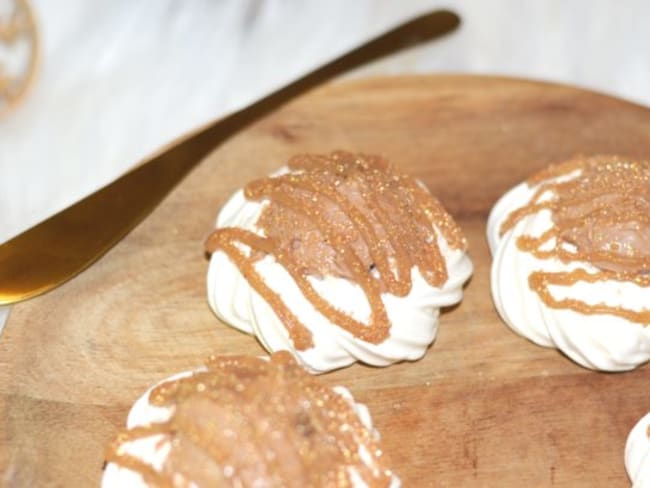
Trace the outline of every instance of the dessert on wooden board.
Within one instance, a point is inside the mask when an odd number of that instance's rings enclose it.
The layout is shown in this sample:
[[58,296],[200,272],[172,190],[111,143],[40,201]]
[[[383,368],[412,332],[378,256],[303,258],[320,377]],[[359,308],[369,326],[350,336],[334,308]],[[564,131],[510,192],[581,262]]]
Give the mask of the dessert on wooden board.
[[580,365],[596,370],[621,371],[633,369],[650,359],[650,162],[615,156],[576,157],[578,158],[547,167],[503,195],[490,212],[487,229],[489,245],[492,253],[491,286],[494,303],[503,320],[515,331],[541,346],[556,347]]
[[177,486],[241,486],[298,487],[315,486],[350,487],[400,487],[400,480],[388,467],[386,457],[382,451],[378,432],[374,428],[366,406],[355,402],[348,390],[342,387],[327,387],[297,364],[289,352],[282,351],[265,358],[242,356],[210,357],[203,368],[173,376],[150,389],[133,405],[129,414],[126,429],[119,433],[106,452],[107,463],[102,481],[102,487]]
[[253,338],[217,324],[205,300],[206,261],[199,254],[215,212],[236,188],[270,173],[292,154],[349,146],[386,155],[426,184],[458,222],[469,241],[475,272],[460,306],[443,315],[436,344],[422,360],[381,369],[355,365],[321,378],[327,384],[344,384],[369,407],[394,469],[407,486],[576,486],[629,486],[622,455],[628,431],[648,407],[650,362],[626,374],[595,374],[563,358],[559,352],[538,347],[510,332],[495,312],[489,292],[489,253],[484,233],[488,210],[502,193],[552,161],[561,161],[576,154],[623,154],[646,159],[650,153],[650,113],[647,108],[573,88],[520,80],[436,76],[359,81],[320,89],[239,134],[213,154],[138,228],[97,265],[53,293],[14,308],[2,339],[2,392],[6,415],[4,476],[21,486],[85,486],[98,485],[103,449],[123,425],[127,409],[147,386],[177,371],[188,370],[210,354],[262,354],[262,350]]
[[458,303],[462,299],[463,285],[473,272],[465,238],[455,221],[419,181],[402,173],[394,166],[380,157],[338,151],[328,155],[301,155],[293,157],[286,166],[270,176],[251,182],[232,196],[219,213],[216,230],[207,238],[206,247],[211,256],[207,279],[208,300],[216,315],[229,324],[256,337],[268,351],[290,350],[310,372],[320,373],[349,365],[356,361],[377,366],[385,366],[399,361],[420,359],[436,337],[440,308]]

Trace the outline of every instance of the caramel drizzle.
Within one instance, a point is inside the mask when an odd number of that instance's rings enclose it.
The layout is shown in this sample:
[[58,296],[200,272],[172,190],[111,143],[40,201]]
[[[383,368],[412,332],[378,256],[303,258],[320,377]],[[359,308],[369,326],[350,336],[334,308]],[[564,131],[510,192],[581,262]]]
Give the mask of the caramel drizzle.
[[170,434],[169,429],[167,424],[152,424],[145,426],[141,426],[133,428],[125,432],[120,433],[108,447],[105,452],[105,459],[107,463],[112,463],[140,474],[147,485],[163,488],[174,488],[173,479],[165,475],[146,462],[137,457],[127,453],[124,449],[125,444],[157,435],[166,435]]
[[[312,333],[305,327],[301,323],[285,304],[281,297],[270,288],[254,267],[254,261],[250,260],[235,244],[240,243],[269,254],[273,252],[272,242],[253,233],[237,228],[223,228],[211,235],[206,246],[213,251],[219,248],[235,263],[246,280],[270,305],[289,333],[297,349],[304,350],[313,346]],[[274,257],[287,270],[306,296],[317,306],[328,305],[313,288],[311,284],[296,269],[292,262],[283,254],[278,254]]]
[[[549,291],[549,287],[554,285],[563,286],[579,282],[594,283],[601,281],[602,277],[600,273],[589,273],[582,269],[576,269],[570,272],[533,272],[529,277],[529,286],[539,294],[542,299],[549,307],[559,309],[570,309],[579,311],[585,314],[606,314],[615,315],[633,322],[638,322],[644,324],[650,324],[650,309],[642,310],[638,312],[619,307],[614,307],[601,303],[589,305],[579,300],[567,298],[560,300],[555,299]],[[650,280],[641,280],[638,276],[635,281],[643,283],[639,286],[650,286]],[[607,279],[615,279],[619,281],[629,281],[613,276]]]
[[[242,356],[209,358],[206,371],[160,384],[149,395],[149,404],[171,408],[173,413],[168,421],[137,427],[120,433],[106,450],[106,461],[141,474],[148,486],[173,487],[179,476],[196,483],[199,476],[187,463],[176,468],[165,465],[184,445],[177,440],[188,440],[213,462],[224,469],[219,484],[241,486],[251,479],[265,479],[275,486],[353,486],[347,470],[352,466],[370,487],[384,487],[390,484],[392,472],[381,465],[382,452],[374,434],[363,425],[347,400],[323,386],[299,367],[286,351],[271,355],[270,361]],[[224,437],[225,431],[209,417],[200,420],[205,423],[187,422],[188,411],[182,413],[182,405],[199,400],[214,404],[213,415],[226,415],[246,409],[249,419],[242,430],[235,432],[235,441]],[[161,471],[128,452],[128,443],[162,434],[171,446]],[[368,465],[359,457],[359,445],[366,446],[370,459]],[[226,475],[226,466],[231,472]]]
[[[381,343],[389,336],[390,324],[381,296],[385,292],[398,296],[406,296],[411,288],[411,269],[416,265],[427,283],[435,287],[441,287],[448,279],[446,265],[437,241],[437,228],[452,249],[466,249],[466,241],[459,228],[440,203],[413,179],[395,172],[387,162],[377,157],[336,152],[329,156],[299,155],[289,162],[291,173],[250,182],[245,189],[245,195],[249,200],[270,202],[257,223],[263,222],[264,213],[270,210],[289,211],[309,221],[351,275],[349,279],[360,286],[365,295],[371,310],[369,324],[365,324],[340,311],[317,292],[307,278],[309,274],[275,238],[260,236],[245,229],[225,228],[215,230],[207,240],[206,248],[210,253],[220,249],[235,263],[249,283],[270,305],[285,325],[296,348],[301,351],[313,346],[312,333],[296,318],[276,293],[269,289],[253,266],[260,253],[272,256],[291,276],[305,297],[321,314],[358,338],[371,343]],[[359,236],[372,263],[373,270],[369,269],[351,235]],[[352,196],[340,191],[351,179],[361,189]],[[339,225],[326,215],[327,208],[335,210],[346,225]],[[251,248],[249,257],[237,248],[237,242]]]
[[[552,165],[538,173],[528,180],[529,185],[539,185],[527,204],[511,212],[501,224],[500,235],[504,234],[526,217],[548,209],[553,215],[553,226],[538,236],[522,235],[517,238],[517,247],[541,260],[557,258],[564,262],[587,262],[599,268],[597,272],[589,273],[582,269],[565,272],[552,272],[534,271],[529,277],[529,285],[548,307],[559,309],[569,309],[585,314],[609,314],[634,322],[646,325],[650,324],[650,308],[636,311],[599,303],[591,305],[576,299],[556,300],[550,292],[549,285],[570,286],[579,282],[595,283],[605,281],[632,282],[641,287],[650,287],[650,261],[642,255],[636,255],[633,249],[628,255],[619,253],[619,243],[613,243],[611,249],[583,249],[574,245],[570,251],[564,244],[571,243],[562,237],[582,225],[587,218],[599,225],[624,222],[641,222],[635,225],[650,225],[650,217],[638,207],[631,195],[640,195],[650,201],[650,167],[647,162],[626,161],[615,157],[600,156],[584,159],[574,159],[558,165]],[[597,202],[601,192],[610,190],[614,188],[620,193],[619,197],[626,206],[626,212],[614,211],[608,207],[607,202]],[[587,216],[565,217],[558,225],[557,212],[588,205],[591,210]],[[637,266],[637,271],[616,271],[604,269],[597,264],[604,262],[617,266]],[[571,174],[578,170],[580,175],[563,182],[546,181]],[[550,192],[552,198],[542,200],[543,196]]]

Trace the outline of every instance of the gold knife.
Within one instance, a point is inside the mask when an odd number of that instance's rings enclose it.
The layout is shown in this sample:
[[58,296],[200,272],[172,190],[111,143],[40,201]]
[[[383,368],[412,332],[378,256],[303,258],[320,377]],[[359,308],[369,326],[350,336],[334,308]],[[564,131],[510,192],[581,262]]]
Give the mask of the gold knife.
[[441,36],[454,30],[460,23],[459,17],[450,11],[440,10],[410,20],[311,72],[249,106],[222,119],[213,122],[164,148],[150,159],[107,186],[0,246],[0,305],[15,303],[44,293],[74,277],[102,256],[144,219],[179,181],[205,156],[235,133],[294,97],[352,68],[387,55]]

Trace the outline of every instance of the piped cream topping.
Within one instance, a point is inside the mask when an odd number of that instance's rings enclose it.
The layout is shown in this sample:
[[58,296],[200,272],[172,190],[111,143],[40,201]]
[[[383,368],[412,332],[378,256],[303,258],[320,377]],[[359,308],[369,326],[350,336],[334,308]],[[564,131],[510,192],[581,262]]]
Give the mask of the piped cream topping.
[[552,227],[538,236],[522,235],[517,238],[517,247],[541,260],[557,258],[563,262],[587,262],[599,269],[594,273],[579,269],[558,272],[534,271],[529,276],[529,285],[548,307],[571,309],[584,314],[609,314],[642,324],[650,324],[650,309],[633,310],[620,306],[611,306],[603,303],[591,304],[575,299],[556,299],[550,291],[550,286],[570,286],[577,283],[592,283],[608,281],[632,282],[641,287],[650,287],[650,162],[624,159],[613,155],[575,159],[546,168],[529,179],[529,185],[538,185],[531,199],[523,206],[512,211],[500,226],[502,236],[525,217],[545,211],[551,211]]
[[[172,413],[166,421],[137,426],[121,432],[107,450],[106,461],[138,473],[149,486],[165,487],[180,486],[288,486],[359,486],[358,481],[369,487],[390,486],[397,479],[386,465],[376,432],[360,418],[351,399],[321,384],[299,367],[289,352],[279,352],[272,355],[269,361],[259,358],[240,356],[210,357],[204,370],[161,383],[150,392],[148,400],[153,407],[170,409]],[[160,438],[157,442],[169,446],[161,466],[155,466],[133,454],[129,449],[130,444],[146,438]]]
[[[438,231],[451,249],[466,250],[466,241],[460,229],[438,201],[416,180],[399,172],[380,157],[340,152],[335,152],[328,156],[300,155],[289,161],[289,173],[253,181],[245,187],[246,199],[267,203],[257,222],[258,232],[232,227],[218,228],[208,238],[206,248],[209,252],[222,251],[232,260],[249,283],[270,305],[286,327],[297,350],[304,350],[313,346],[311,333],[295,316],[276,292],[267,285],[255,268],[256,262],[270,254],[289,273],[303,294],[320,313],[356,337],[372,344],[378,344],[389,338],[390,324],[381,293],[404,297],[411,291],[412,268],[417,268],[427,284],[440,288],[448,279],[446,263],[438,244]],[[364,323],[341,311],[317,292],[309,277],[333,276],[350,280],[363,290],[371,311],[369,322]]]

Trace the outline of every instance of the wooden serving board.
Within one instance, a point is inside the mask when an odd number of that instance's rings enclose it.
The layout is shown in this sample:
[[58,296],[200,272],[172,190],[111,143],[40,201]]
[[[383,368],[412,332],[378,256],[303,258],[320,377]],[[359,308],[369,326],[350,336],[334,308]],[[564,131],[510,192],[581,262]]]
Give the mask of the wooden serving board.
[[617,153],[634,157],[650,157],[650,110],[627,102],[570,87],[501,78],[452,76],[430,76],[375,79],[330,85],[307,94],[238,135],[208,157],[147,220],[87,272],[51,293],[14,307],[0,343],[0,486],[97,486],[101,477],[104,447],[123,424],[131,403],[151,384],[175,372],[193,368],[211,353],[261,354],[263,350],[255,340],[223,325],[210,313],[205,296],[205,276],[208,262],[202,247],[219,208],[236,188],[281,166],[291,154],[342,149],[382,154],[425,182],[460,223],[468,237],[475,270],[462,304],[442,314],[438,338],[423,360],[379,369],[358,365],[319,377],[324,383],[348,385],[357,399],[368,405],[396,471],[407,486],[629,486],[623,463],[624,442],[631,426],[650,409],[650,364],[623,374],[601,374],[581,368],[554,350],[538,347],[511,332],[498,318],[489,295],[490,258],[485,239],[485,223],[490,207],[503,192],[543,165],[581,153]]

